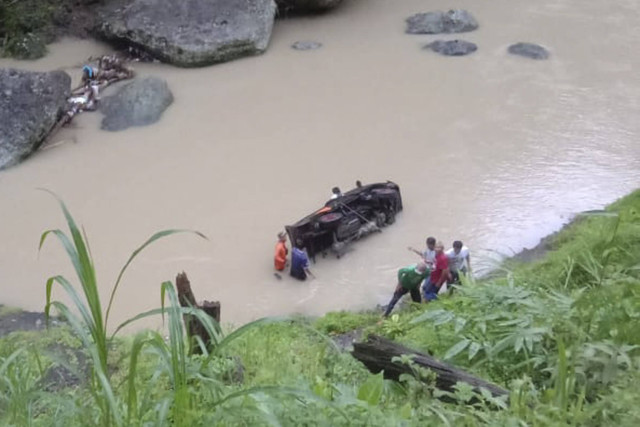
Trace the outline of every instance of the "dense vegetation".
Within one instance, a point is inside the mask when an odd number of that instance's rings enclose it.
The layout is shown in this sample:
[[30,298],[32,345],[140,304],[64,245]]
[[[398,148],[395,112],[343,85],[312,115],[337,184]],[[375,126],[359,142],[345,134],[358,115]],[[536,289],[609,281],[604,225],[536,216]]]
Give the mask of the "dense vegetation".
[[[0,425],[106,425],[338,425],[469,425],[602,425],[639,426],[640,374],[640,190],[609,207],[605,212],[585,216],[554,238],[554,250],[539,262],[522,266],[508,261],[499,277],[465,284],[452,295],[425,306],[412,305],[379,325],[379,313],[331,313],[319,319],[265,319],[242,327],[225,336],[215,324],[203,317],[216,345],[212,351],[190,356],[189,346],[181,320],[183,312],[198,313],[178,306],[172,284],[166,282],[158,289],[168,306],[139,317],[164,312],[168,337],[147,330],[130,337],[111,338],[98,297],[93,263],[84,238],[67,212],[72,237],[54,230],[74,264],[83,293],[78,295],[63,277],[52,278],[47,285],[48,302],[68,318],[68,326],[41,333],[14,333],[0,340]],[[328,337],[356,329],[379,333],[443,359],[511,390],[507,400],[474,393],[469,386],[460,383],[453,394],[435,390],[432,373],[414,366],[414,376],[404,375],[398,384],[373,375],[348,354],[339,350]],[[60,303],[49,301],[51,286],[65,287],[76,307],[72,311]],[[132,255],[129,262],[148,244],[175,231],[157,233]],[[61,381],[77,377],[82,381]]]
[[[14,57],[18,59],[35,59],[46,55],[46,44],[51,43],[59,33],[65,34],[69,29],[72,34],[84,35],[84,26],[87,22],[74,23],[74,14],[78,13],[82,14],[87,4],[96,2],[92,0],[1,0],[0,5],[0,56]],[[88,17],[84,16],[78,21],[86,21]],[[80,25],[80,28],[71,28],[75,25]]]

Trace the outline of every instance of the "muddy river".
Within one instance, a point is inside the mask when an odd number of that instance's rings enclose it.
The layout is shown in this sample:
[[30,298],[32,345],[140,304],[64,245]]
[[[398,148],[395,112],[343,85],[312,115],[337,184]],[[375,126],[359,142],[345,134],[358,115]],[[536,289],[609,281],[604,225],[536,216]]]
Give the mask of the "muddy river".
[[[406,246],[422,247],[428,234],[449,244],[459,238],[470,247],[476,272],[490,268],[497,254],[512,254],[562,226],[577,211],[602,207],[640,185],[640,73],[640,57],[636,51],[640,36],[640,8],[635,1],[575,0],[456,1],[456,7],[469,9],[480,22],[480,30],[455,37],[404,35],[404,18],[414,13],[455,6],[446,1],[347,0],[336,12],[319,17],[277,21],[267,54],[201,69],[181,69],[159,64],[134,64],[137,73],[166,78],[176,100],[156,125],[113,133],[99,130],[100,113],[85,113],[55,137],[56,146],[38,153],[19,166],[0,172],[0,302],[33,310],[43,309],[46,277],[62,272],[75,280],[61,246],[52,239],[37,255],[41,231],[65,226],[56,201],[36,188],[47,188],[61,195],[88,234],[103,297],[107,297],[120,268],[134,249],[154,232],[169,227],[201,230],[210,240],[182,235],[159,242],[141,255],[126,275],[115,301],[114,322],[159,305],[159,283],[187,271],[198,299],[221,300],[223,321],[238,323],[268,315],[299,313],[318,315],[330,310],[367,308],[389,301],[398,268],[416,260]],[[324,204],[333,185],[348,190],[358,178],[365,182],[393,180],[401,186],[405,209],[393,226],[356,244],[343,259],[323,258],[311,267],[318,279],[302,283],[273,276],[273,251],[278,231]],[[110,51],[107,46],[87,41],[66,40],[51,46],[49,56],[36,62],[0,61],[0,65],[39,70],[65,69],[77,80],[81,64],[90,56]],[[466,57],[444,57],[420,48],[436,38],[452,39],[457,37],[478,43],[478,52]],[[550,48],[550,60],[537,61],[506,55],[508,45],[521,41],[535,42]],[[297,40],[318,40],[325,46],[316,51],[297,52],[289,47]]]

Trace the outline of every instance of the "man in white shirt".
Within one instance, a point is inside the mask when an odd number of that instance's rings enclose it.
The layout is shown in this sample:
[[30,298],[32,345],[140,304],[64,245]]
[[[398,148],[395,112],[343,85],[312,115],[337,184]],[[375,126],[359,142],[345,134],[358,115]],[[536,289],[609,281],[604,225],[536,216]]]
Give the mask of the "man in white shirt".
[[428,269],[433,269],[435,263],[436,251],[435,252],[436,239],[433,237],[428,237],[426,240],[426,248],[424,252],[421,252],[416,249],[412,247],[408,247],[408,250],[415,253],[422,258],[422,259],[427,265]]
[[460,241],[458,240],[453,242],[452,248],[446,251],[446,255],[449,261],[449,266],[453,283],[459,283],[459,274],[467,275],[471,273],[470,258],[469,249]]
[[342,197],[342,194],[339,188],[340,187],[334,187],[332,190],[331,200],[338,199],[336,198]]

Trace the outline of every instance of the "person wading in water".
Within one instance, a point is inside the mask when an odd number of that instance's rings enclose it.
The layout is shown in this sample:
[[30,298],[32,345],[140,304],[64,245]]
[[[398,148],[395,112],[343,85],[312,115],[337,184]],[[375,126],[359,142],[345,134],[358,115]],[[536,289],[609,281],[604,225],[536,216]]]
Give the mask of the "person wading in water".
[[309,268],[309,261],[308,256],[304,248],[304,244],[302,240],[296,239],[296,244],[292,251],[291,264],[290,275],[295,278],[302,281],[306,280],[307,276],[315,277],[312,273]]
[[287,261],[288,249],[286,245],[286,233],[281,231],[278,235],[278,241],[275,248],[274,263],[274,267],[278,271],[275,273],[276,277],[280,279],[281,277],[277,272],[280,272],[284,271],[287,265]]

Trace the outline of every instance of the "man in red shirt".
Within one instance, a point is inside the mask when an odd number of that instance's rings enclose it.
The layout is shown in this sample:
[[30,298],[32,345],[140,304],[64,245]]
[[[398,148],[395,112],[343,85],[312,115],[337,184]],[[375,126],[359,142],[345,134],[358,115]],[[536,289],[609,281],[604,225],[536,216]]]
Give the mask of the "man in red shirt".
[[435,246],[436,255],[434,267],[428,279],[424,283],[422,287],[424,300],[427,302],[437,299],[437,294],[440,288],[449,278],[450,273],[449,268],[448,259],[444,252],[444,246],[442,242],[438,241]]

